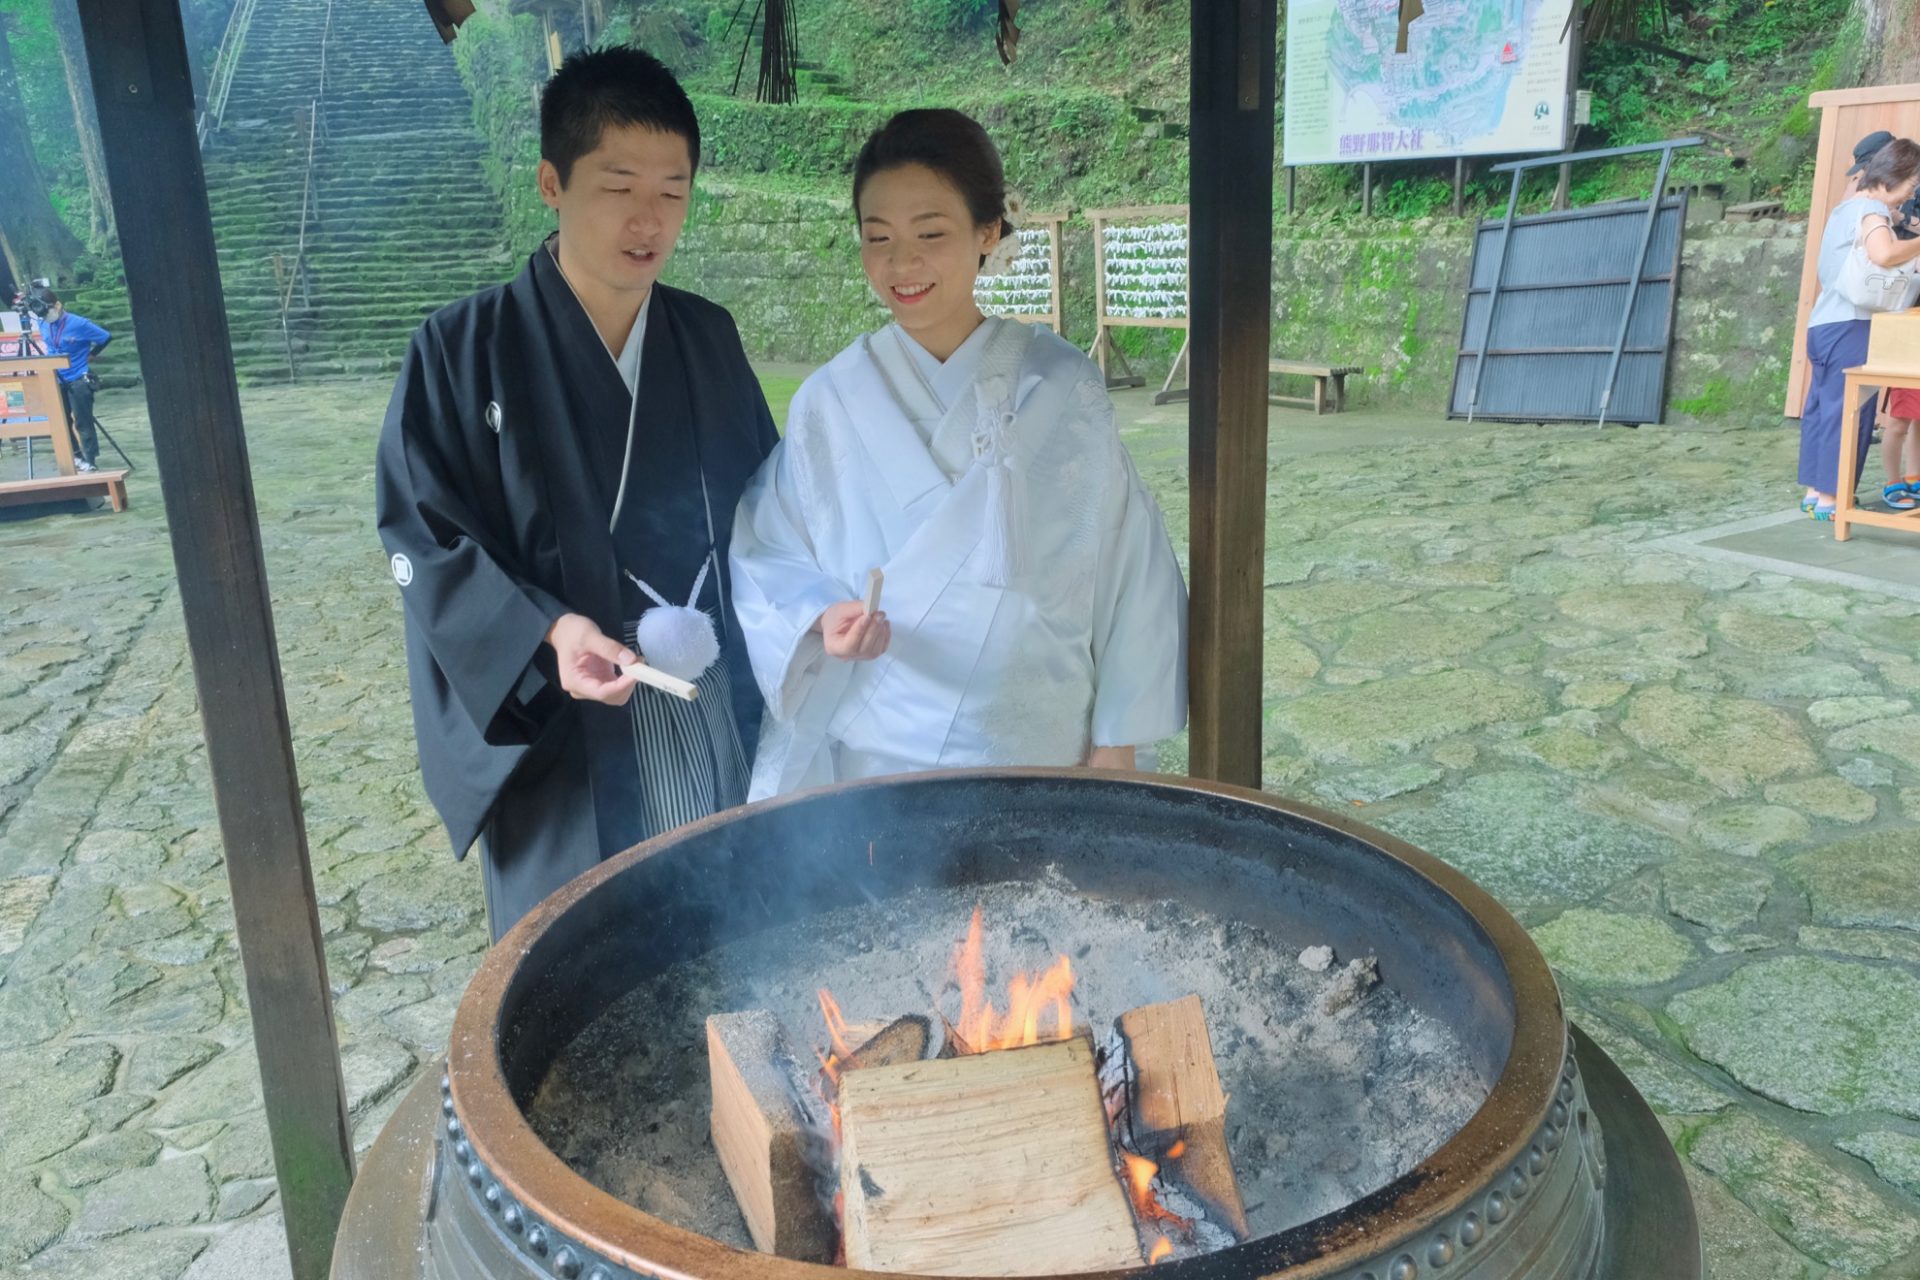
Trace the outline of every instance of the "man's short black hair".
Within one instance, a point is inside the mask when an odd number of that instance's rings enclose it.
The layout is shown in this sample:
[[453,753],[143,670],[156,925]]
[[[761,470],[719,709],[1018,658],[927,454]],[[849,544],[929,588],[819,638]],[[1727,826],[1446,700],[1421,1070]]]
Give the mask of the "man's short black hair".
[[682,136],[686,140],[693,165],[697,170],[700,154],[700,131],[692,104],[672,72],[655,57],[633,46],[613,46],[572,54],[547,84],[541,98],[541,155],[556,167],[561,185],[566,186],[577,161],[597,148],[607,128],[638,126]]

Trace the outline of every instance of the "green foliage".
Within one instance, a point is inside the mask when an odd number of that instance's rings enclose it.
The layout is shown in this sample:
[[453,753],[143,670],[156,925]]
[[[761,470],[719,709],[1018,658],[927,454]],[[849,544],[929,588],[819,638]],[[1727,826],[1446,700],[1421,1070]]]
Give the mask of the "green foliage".
[[516,254],[526,254],[553,229],[553,216],[537,195],[536,173],[540,157],[536,97],[547,71],[537,20],[528,15],[506,18],[478,13],[464,24],[453,48],[458,68],[472,98],[475,125],[488,143],[484,171],[502,203],[509,245]]
[[[974,105],[973,112],[999,145],[1010,185],[1026,197],[1030,207],[1152,202],[1184,199],[1187,172],[1185,147],[1145,136],[1144,126],[1112,98],[1096,94],[1019,92]],[[899,108],[891,104],[823,102],[773,106],[708,93],[692,95],[701,121],[706,168],[721,176],[768,175],[804,189],[845,197],[855,157],[866,139]]]
[[1723,377],[1708,378],[1701,388],[1699,395],[1690,398],[1673,400],[1671,406],[1676,411],[1698,419],[1717,419],[1726,417],[1734,407],[1734,388],[1731,382]]

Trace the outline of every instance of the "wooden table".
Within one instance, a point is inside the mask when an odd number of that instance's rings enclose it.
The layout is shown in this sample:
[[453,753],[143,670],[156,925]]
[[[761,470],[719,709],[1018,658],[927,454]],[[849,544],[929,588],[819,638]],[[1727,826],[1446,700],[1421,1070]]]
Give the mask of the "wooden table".
[[1845,371],[1837,482],[1833,520],[1835,541],[1846,541],[1850,538],[1849,526],[1855,523],[1920,534],[1920,508],[1906,512],[1863,510],[1855,505],[1854,490],[1859,478],[1854,470],[1859,448],[1859,412],[1863,387],[1920,389],[1920,371],[1884,369],[1861,366]]
[[66,356],[35,356],[22,359],[0,360],[0,441],[50,437],[59,474],[70,477],[76,473],[72,428],[56,375],[69,366]]

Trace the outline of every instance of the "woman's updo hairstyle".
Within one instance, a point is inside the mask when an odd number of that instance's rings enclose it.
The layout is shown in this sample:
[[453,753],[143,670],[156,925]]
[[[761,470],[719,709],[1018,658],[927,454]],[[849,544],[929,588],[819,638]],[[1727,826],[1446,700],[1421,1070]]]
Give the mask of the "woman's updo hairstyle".
[[854,169],[853,194],[854,211],[858,219],[860,195],[868,181],[878,173],[912,164],[923,166],[941,175],[960,193],[976,227],[998,226],[1002,239],[1014,236],[1016,229],[1007,217],[1007,194],[1001,157],[982,126],[964,113],[954,109],[924,108],[901,111],[870,136],[858,155]]

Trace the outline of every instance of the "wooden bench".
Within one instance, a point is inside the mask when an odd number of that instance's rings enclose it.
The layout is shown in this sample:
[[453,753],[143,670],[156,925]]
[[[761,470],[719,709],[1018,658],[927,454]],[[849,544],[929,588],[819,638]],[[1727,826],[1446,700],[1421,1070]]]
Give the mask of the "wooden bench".
[[1347,376],[1364,372],[1361,366],[1337,366],[1290,360],[1273,359],[1269,363],[1269,374],[1314,378],[1314,391],[1311,397],[1285,396],[1270,392],[1269,403],[1311,406],[1316,414],[1327,413],[1327,391],[1329,381],[1333,386],[1332,411],[1338,413],[1344,410],[1344,384]]
[[114,512],[126,511],[128,503],[124,468],[0,483],[0,506],[25,505],[99,496],[108,499]]

